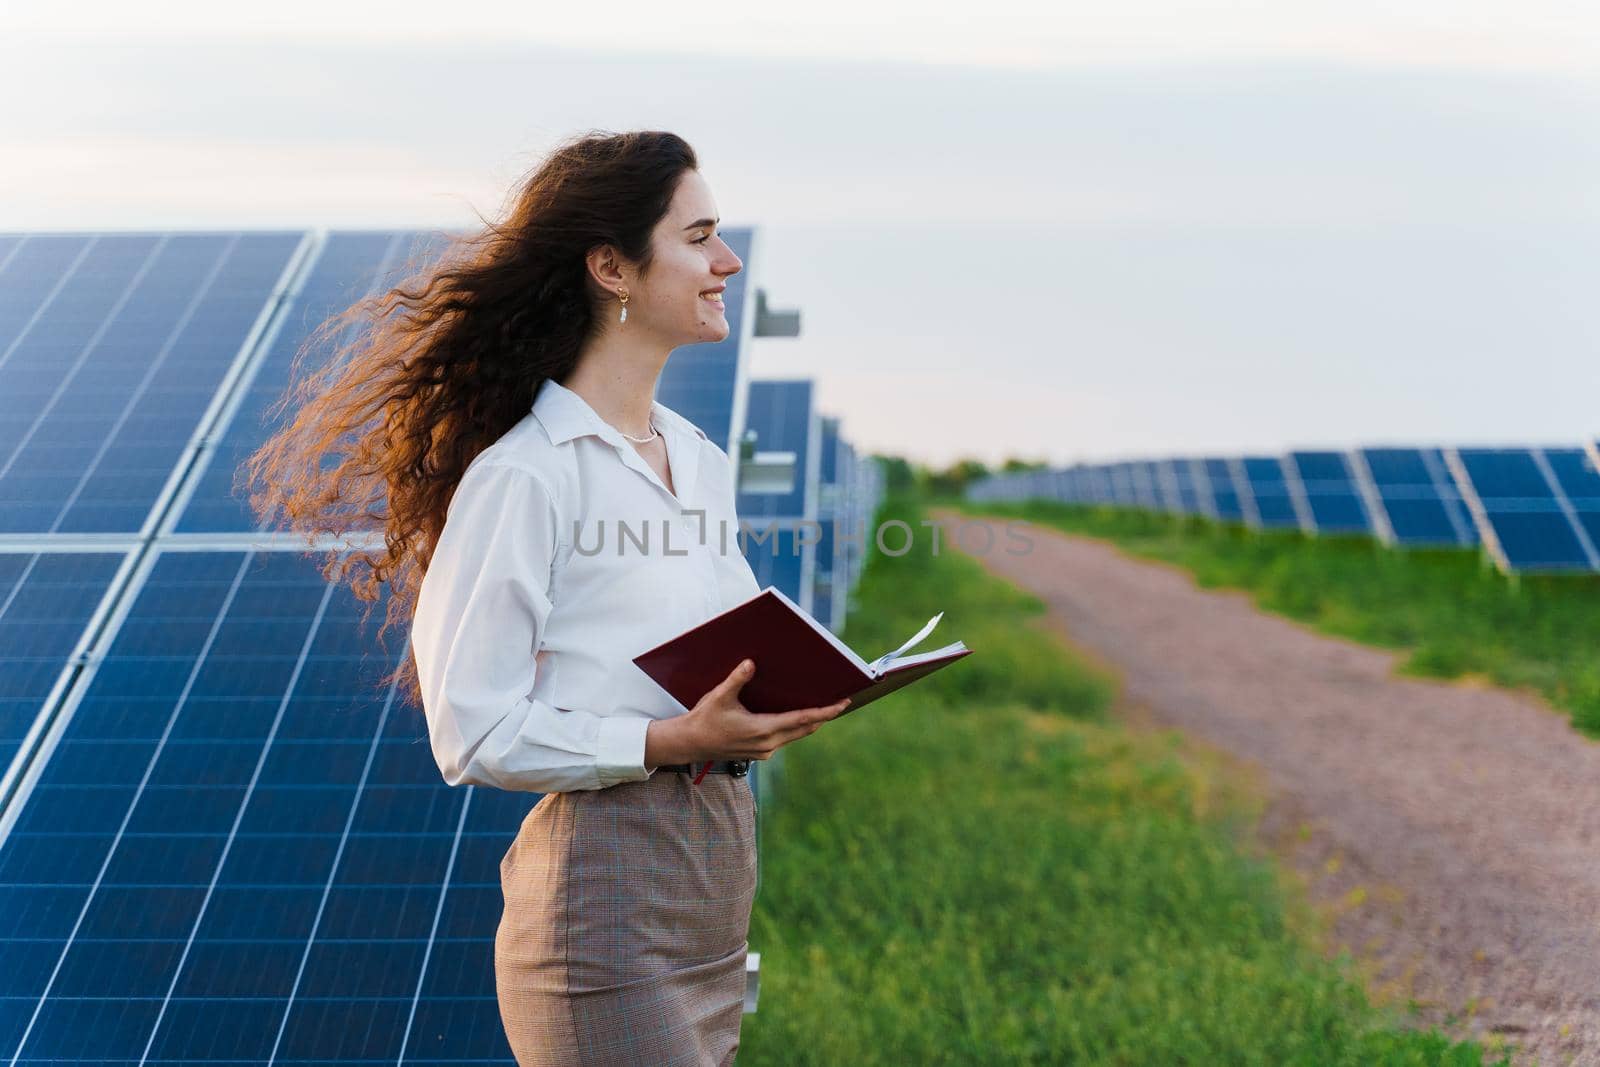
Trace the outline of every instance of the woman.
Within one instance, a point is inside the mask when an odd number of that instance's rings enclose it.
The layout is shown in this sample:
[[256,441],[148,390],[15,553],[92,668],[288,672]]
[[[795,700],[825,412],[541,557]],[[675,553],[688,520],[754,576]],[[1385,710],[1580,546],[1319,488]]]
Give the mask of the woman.
[[[743,264],[717,233],[717,212],[690,145],[669,132],[581,136],[561,145],[528,180],[508,221],[464,243],[418,287],[400,287],[323,325],[323,335],[363,316],[372,327],[298,391],[306,401],[293,423],[250,460],[259,511],[279,507],[316,532],[338,532],[332,506],[363,490],[387,498],[385,551],[356,557],[373,575],[356,590],[374,600],[377,582],[391,582],[390,624],[413,607],[411,658],[395,673],[425,709],[433,753],[445,781],[543,793],[500,864],[505,908],[495,941],[496,996],[519,1064],[730,1064],[738,1046],[755,870],[754,804],[745,769],[841,713],[848,703],[755,716],[737,698],[754,665],[745,662],[686,713],[631,663],[631,657],[757,592],[758,584],[738,548],[734,471],[726,453],[684,417],[652,399],[672,349],[729,335],[719,292]],[[352,457],[329,471],[319,457],[353,436]]]

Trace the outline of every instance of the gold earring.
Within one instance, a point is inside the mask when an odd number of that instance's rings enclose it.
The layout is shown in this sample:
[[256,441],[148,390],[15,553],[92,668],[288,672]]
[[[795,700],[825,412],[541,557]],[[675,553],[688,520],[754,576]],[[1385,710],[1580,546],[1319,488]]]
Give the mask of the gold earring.
[[618,288],[618,292],[621,309],[619,319],[619,323],[625,323],[627,315],[626,305],[628,300],[628,295],[626,290]]

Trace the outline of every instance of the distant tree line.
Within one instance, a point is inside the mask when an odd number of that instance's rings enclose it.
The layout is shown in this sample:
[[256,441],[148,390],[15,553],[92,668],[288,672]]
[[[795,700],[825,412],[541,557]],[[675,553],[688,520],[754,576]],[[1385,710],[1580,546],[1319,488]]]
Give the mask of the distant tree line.
[[941,469],[913,463],[900,456],[873,454],[883,465],[886,492],[891,493],[913,492],[927,496],[960,496],[970,484],[995,473],[1007,473],[1045,468],[1051,466],[1047,460],[1030,460],[1014,457],[1007,458],[997,467],[991,468],[977,459],[963,458]]

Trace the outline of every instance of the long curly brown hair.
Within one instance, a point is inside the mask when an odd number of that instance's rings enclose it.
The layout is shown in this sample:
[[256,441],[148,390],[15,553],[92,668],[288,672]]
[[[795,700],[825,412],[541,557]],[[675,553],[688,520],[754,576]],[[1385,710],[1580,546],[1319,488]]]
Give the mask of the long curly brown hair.
[[[590,131],[562,141],[515,191],[505,220],[449,242],[432,265],[409,267],[403,282],[327,318],[310,334],[294,355],[291,384],[310,360],[320,365],[275,401],[265,418],[275,421],[292,405],[294,417],[242,463],[234,480],[263,524],[302,533],[313,550],[328,554],[321,572],[328,581],[348,581],[356,598],[372,604],[391,588],[379,641],[390,628],[408,624],[453,494],[471,460],[527,414],[544,379],[564,380],[598,326],[601,308],[611,297],[589,282],[585,256],[596,245],[611,244],[646,273],[652,261],[651,237],[685,172],[698,168],[696,153],[683,138],[665,131]],[[383,680],[422,706],[415,662],[409,651]],[[350,534],[372,536],[377,525],[384,531],[382,551],[341,543]],[[328,354],[324,346],[335,337],[350,337]],[[318,548],[321,538],[337,539],[338,548]]]

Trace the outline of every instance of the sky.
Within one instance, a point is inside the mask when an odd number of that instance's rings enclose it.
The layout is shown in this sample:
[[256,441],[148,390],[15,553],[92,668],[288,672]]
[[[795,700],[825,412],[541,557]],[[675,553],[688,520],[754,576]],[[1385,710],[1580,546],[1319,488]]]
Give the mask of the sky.
[[815,377],[819,405],[857,446],[941,466],[961,457],[1071,462],[1390,444],[1576,444],[1600,431],[1600,5],[1537,3],[1085,3],[904,6],[855,2],[695,14],[680,6],[623,2],[558,11],[511,3],[274,3],[268,12],[197,3],[56,5],[8,0],[0,23],[0,231],[350,226],[461,227],[494,217],[551,144],[583,129],[671,128],[694,144],[726,226],[756,226],[759,243],[746,268],[774,307],[801,310],[802,336],[753,342],[754,377]]

